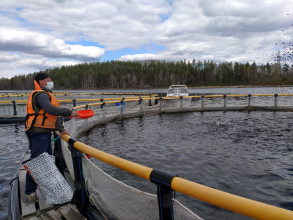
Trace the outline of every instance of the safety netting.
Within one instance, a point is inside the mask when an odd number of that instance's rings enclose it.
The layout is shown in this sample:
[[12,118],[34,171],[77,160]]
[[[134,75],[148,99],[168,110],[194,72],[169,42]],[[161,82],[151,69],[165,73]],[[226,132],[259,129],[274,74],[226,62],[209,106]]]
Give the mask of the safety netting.
[[[159,212],[158,208],[157,195],[150,194],[131,187],[115,179],[104,172],[87,158],[84,155],[82,160],[83,172],[86,184],[86,188],[89,193],[90,202],[97,208],[105,219],[125,219],[129,220],[134,219],[159,219]],[[78,138],[85,132],[97,125],[106,123],[122,117],[125,118],[130,118],[150,114],[159,113],[162,108],[162,103],[158,102],[156,105],[154,100],[146,100],[141,102],[137,101],[133,102],[126,102],[124,105],[113,103],[102,108],[100,105],[89,107],[95,112],[95,116],[85,120],[73,119],[65,123],[65,128],[70,132],[71,137]],[[173,205],[174,219],[202,219],[195,214],[176,200],[174,198]],[[62,148],[65,161],[71,177],[74,181],[74,175],[71,154],[68,145],[65,141],[61,141]],[[146,181],[142,179],[141,181]]]

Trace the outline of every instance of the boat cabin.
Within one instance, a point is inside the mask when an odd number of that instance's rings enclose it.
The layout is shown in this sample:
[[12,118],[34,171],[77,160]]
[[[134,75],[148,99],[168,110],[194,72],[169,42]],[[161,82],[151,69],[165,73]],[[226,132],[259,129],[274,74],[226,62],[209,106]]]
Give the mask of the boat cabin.
[[184,85],[171,85],[167,91],[167,97],[172,97],[176,96],[174,97],[181,96],[188,96],[189,94],[188,95],[188,90],[186,86]]

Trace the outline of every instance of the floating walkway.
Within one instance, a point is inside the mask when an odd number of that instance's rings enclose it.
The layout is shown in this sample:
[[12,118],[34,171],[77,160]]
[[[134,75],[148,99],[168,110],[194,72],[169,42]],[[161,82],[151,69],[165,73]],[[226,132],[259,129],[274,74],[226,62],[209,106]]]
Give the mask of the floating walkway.
[[[25,189],[26,176],[27,172],[22,166],[18,173],[18,179],[19,189],[20,197],[19,195],[20,200],[21,216],[17,216],[25,220],[65,220],[63,219],[72,220],[86,220],[86,218],[80,213],[75,205],[70,203],[63,205],[46,205],[44,198],[38,188],[36,192],[38,196],[39,200],[36,204],[30,203],[24,193]],[[22,160],[23,161],[30,159],[30,151],[27,151]],[[14,219],[18,219],[15,215]]]

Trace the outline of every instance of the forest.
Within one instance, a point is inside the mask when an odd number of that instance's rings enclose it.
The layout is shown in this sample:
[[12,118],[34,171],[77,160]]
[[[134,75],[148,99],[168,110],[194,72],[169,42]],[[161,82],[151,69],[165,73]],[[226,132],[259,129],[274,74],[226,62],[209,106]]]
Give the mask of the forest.
[[[274,85],[289,85],[293,84],[293,69],[286,64],[281,66],[279,62],[257,65],[255,62],[251,64],[247,63],[231,62],[216,63],[212,61],[187,61],[183,60],[176,62],[169,62],[162,60],[130,61],[119,61],[115,61],[82,63],[77,65],[57,67],[44,70],[51,78],[54,83],[54,89],[138,89],[167,88],[171,85],[176,84],[182,84],[190,87],[213,86],[233,86]],[[38,72],[22,75],[18,75],[11,78],[0,78],[0,90],[34,90],[33,81],[34,77]]]

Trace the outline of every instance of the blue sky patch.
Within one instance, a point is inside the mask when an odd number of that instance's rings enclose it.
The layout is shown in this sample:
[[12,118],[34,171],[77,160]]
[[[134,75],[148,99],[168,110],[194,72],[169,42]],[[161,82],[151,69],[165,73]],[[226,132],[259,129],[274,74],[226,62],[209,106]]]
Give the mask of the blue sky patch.
[[22,11],[23,9],[23,7],[19,7],[21,8],[14,8],[18,11]]
[[172,12],[168,12],[167,14],[161,14],[159,15],[163,22],[168,19],[169,19],[169,18],[172,14]]
[[89,46],[93,46],[101,48],[105,48],[105,46],[101,45],[98,44],[98,43],[91,41],[87,41],[83,39],[79,39],[81,40],[73,41],[65,41],[66,44],[72,45],[76,45]]
[[17,17],[17,19],[23,27],[34,26],[36,26],[32,24],[25,19]]
[[28,21],[22,18],[17,17],[18,20],[22,22],[26,22]]
[[108,61],[115,60],[116,60],[122,56],[127,55],[131,55],[149,53],[154,54],[161,50],[163,50],[167,48],[165,47],[150,43],[150,44],[141,47],[140,49],[126,48],[120,50],[114,51],[106,51],[105,54],[100,61],[104,62],[105,61],[110,60]]
[[171,5],[173,5],[172,1],[170,0],[165,0]]
[[11,54],[18,55],[22,54],[19,52],[8,52]]

